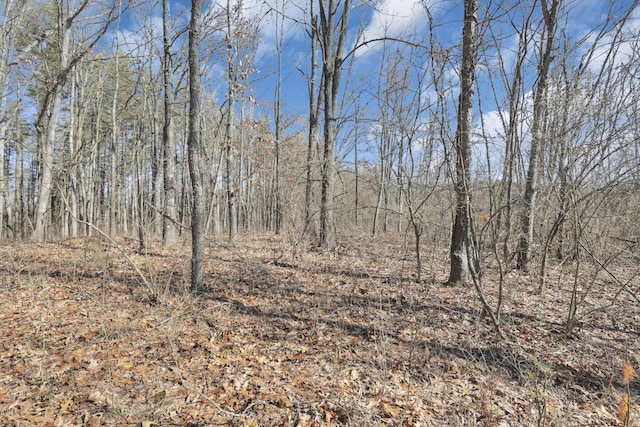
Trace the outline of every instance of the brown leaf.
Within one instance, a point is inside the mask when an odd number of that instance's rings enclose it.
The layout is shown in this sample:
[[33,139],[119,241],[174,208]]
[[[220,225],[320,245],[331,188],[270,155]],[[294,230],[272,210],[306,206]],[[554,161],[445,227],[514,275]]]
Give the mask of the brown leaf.
[[618,408],[618,414],[620,421],[624,424],[626,424],[628,420],[629,414],[629,394],[625,393],[621,402]]
[[155,404],[157,404],[161,402],[165,397],[166,395],[166,391],[162,390],[160,391],[155,393],[149,397],[149,401],[150,401]]
[[623,377],[623,385],[627,386],[634,377],[635,373],[634,369],[632,365],[628,363],[627,363],[622,366]]

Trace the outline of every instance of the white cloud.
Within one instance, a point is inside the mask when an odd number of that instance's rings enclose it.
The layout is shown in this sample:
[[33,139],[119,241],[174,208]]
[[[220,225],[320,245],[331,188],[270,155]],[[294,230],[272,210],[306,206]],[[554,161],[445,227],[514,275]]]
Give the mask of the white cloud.
[[[305,6],[301,6],[290,0],[243,0],[243,13],[245,17],[259,20],[259,25],[260,39],[256,55],[259,59],[276,52],[277,38],[280,31],[280,25],[284,24],[284,41],[300,38],[304,36],[304,29],[302,23],[307,12]],[[284,17],[284,23],[282,23],[282,17]]]
[[[424,1],[404,0],[380,0],[372,6],[373,12],[359,39],[360,42],[368,41],[388,37],[397,37],[410,36],[419,32],[420,28],[424,27],[427,20],[425,9],[432,2],[427,2],[426,6]],[[366,47],[359,55],[361,56],[371,52],[379,48],[380,44],[373,44]]]
[[369,40],[386,36],[397,36],[404,35],[417,29],[420,23],[424,23],[426,18],[424,14],[424,7],[419,1],[395,0],[383,0],[374,7],[374,12],[370,20],[363,33],[363,40]]
[[[488,177],[490,169],[492,178],[497,179],[501,177],[507,140],[508,127],[510,127],[510,120],[509,113],[506,109],[502,111],[495,110],[482,113],[481,117],[474,123],[473,136],[473,170],[482,177]],[[531,122],[533,111],[533,92],[529,91],[522,96],[520,109],[516,116],[516,131],[517,139],[516,144],[527,158],[531,140]]]
[[620,29],[619,34],[616,26],[607,34],[599,40],[596,32],[592,32],[587,38],[587,46],[585,49],[587,56],[591,50],[593,55],[588,66],[591,72],[598,73],[609,60],[611,65],[617,66],[625,64],[637,55],[637,41],[640,34],[640,7],[636,7],[631,13]]

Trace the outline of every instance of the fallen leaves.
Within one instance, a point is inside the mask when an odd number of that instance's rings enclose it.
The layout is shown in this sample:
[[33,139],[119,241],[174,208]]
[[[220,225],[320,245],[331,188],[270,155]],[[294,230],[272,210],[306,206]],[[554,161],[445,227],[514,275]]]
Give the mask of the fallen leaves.
[[536,405],[545,400],[544,417],[576,424],[609,425],[636,411],[633,396],[614,391],[604,395],[595,385],[599,379],[606,383],[622,365],[622,382],[635,390],[633,363],[611,365],[624,349],[616,343],[625,342],[631,352],[639,350],[623,331],[609,331],[594,323],[590,340],[567,342],[549,332],[551,322],[559,322],[561,294],[550,294],[548,299],[535,295],[506,300],[503,316],[515,342],[498,343],[482,319],[473,290],[406,283],[402,247],[391,239],[372,242],[365,250],[345,248],[345,255],[304,254],[304,262],[263,263],[287,248],[270,235],[240,242],[244,261],[238,261],[237,248],[216,248],[216,258],[209,258],[209,293],[197,298],[181,293],[187,260],[179,251],[147,256],[131,253],[134,260],[154,272],[157,282],[167,287],[161,304],[152,305],[128,265],[96,241],[77,239],[66,245],[47,244],[0,248],[0,286],[6,296],[0,305],[0,423],[38,425],[164,425],[168,424],[317,425],[535,425],[541,414]]

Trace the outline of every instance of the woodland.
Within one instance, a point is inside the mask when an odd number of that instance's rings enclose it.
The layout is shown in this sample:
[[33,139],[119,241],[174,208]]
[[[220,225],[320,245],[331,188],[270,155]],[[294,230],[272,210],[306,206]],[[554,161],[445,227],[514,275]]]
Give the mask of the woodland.
[[0,422],[0,426],[334,426],[640,426],[640,1],[507,0],[306,0],[190,0],[0,0]]

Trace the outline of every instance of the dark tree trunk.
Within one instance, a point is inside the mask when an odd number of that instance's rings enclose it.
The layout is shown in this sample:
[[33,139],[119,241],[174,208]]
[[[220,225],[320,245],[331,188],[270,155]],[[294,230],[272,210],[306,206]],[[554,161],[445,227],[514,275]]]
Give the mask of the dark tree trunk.
[[456,165],[455,190],[456,194],[456,201],[455,218],[452,233],[450,253],[450,274],[448,284],[466,284],[469,280],[470,255],[473,249],[470,228],[471,214],[471,164],[472,148],[471,143],[472,121],[472,115],[477,58],[477,20],[478,0],[464,0],[464,24],[462,38],[462,61],[460,77],[461,88],[459,99],[458,122],[455,139]]
[[337,134],[337,103],[349,17],[351,6],[351,0],[343,0],[341,16],[337,13],[339,3],[334,0],[320,1],[320,37],[322,45],[323,70],[324,116],[324,138],[321,191],[320,224],[321,228],[320,235],[321,246],[326,249],[333,249],[336,241],[334,218],[334,199],[335,149]]

